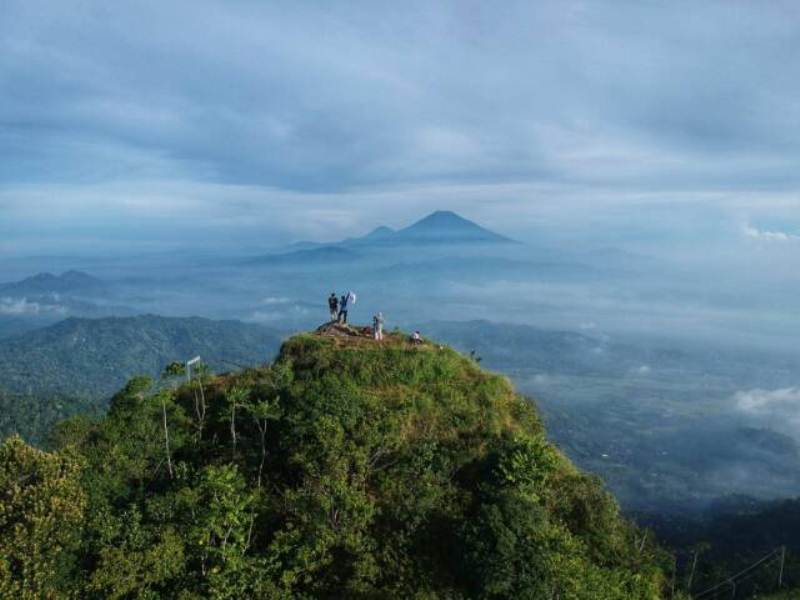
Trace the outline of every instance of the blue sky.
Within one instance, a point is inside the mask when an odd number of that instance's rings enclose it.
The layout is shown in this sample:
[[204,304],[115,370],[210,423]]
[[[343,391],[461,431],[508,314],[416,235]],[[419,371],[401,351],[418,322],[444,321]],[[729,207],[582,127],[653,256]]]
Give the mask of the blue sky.
[[800,243],[800,6],[795,2],[400,2],[219,2],[187,1],[119,3],[5,0],[0,25],[0,252],[7,255],[67,251],[153,249],[215,241],[221,245],[275,243],[300,238],[337,239],[383,223],[398,226],[437,208],[451,209],[522,239],[540,234],[568,239],[670,242],[687,238],[789,246]]

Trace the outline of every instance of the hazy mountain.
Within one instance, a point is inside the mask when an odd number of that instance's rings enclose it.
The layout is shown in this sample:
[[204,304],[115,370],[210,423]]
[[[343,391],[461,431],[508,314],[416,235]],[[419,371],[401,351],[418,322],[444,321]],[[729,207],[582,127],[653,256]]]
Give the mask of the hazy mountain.
[[0,284],[0,295],[5,295],[18,297],[27,296],[36,296],[58,294],[96,294],[106,290],[107,286],[105,282],[81,271],[70,270],[59,275],[43,272],[19,281],[4,284]]
[[368,240],[381,240],[390,238],[397,233],[394,229],[386,226],[379,226],[361,239]]
[[101,279],[77,270],[68,270],[59,275],[55,275],[49,272],[42,272],[18,281],[0,284],[0,338],[6,337],[47,326],[70,316],[94,318],[112,316],[129,316],[138,312],[118,302],[123,297],[117,297],[111,285]]
[[[396,230],[386,226],[379,226],[364,236],[351,238],[328,244],[310,241],[296,242],[288,247],[289,252],[271,256],[300,259],[304,257],[300,252],[314,252],[325,249],[336,248],[368,248],[372,249],[391,248],[395,246],[405,247],[411,244],[422,244],[439,246],[473,244],[503,244],[516,243],[515,241],[492,231],[451,211],[436,211],[404,228]],[[267,257],[258,257],[257,262],[266,262]],[[324,254],[311,254],[310,257],[324,257]]]
[[410,242],[417,243],[421,242],[437,244],[448,243],[472,243],[476,242],[493,243],[511,243],[511,239],[491,231],[450,211],[437,211],[413,224],[385,238],[393,242],[406,243]]
[[489,243],[514,243],[511,239],[491,231],[451,211],[436,211],[401,230],[394,230],[388,227],[379,227],[365,236],[343,241],[343,245],[374,245],[381,246],[390,245],[425,244],[437,245],[460,244]]

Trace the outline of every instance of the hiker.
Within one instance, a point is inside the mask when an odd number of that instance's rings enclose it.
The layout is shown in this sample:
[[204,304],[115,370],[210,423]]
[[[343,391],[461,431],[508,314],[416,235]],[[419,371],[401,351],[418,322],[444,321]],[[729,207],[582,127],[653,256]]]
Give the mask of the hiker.
[[339,304],[339,310],[337,320],[340,323],[347,323],[347,302],[348,298],[347,295],[342,295]]
[[344,295],[342,296],[339,305],[338,321],[345,324],[347,323],[347,318],[349,305],[355,304],[356,300],[356,296],[354,292],[349,291]]
[[384,319],[382,313],[378,312],[373,318],[373,329],[374,339],[377,341],[383,341],[383,333]]
[[422,338],[419,331],[417,330],[411,335],[410,340],[412,344],[417,345],[422,344]]
[[332,292],[328,299],[328,303],[330,312],[331,322],[337,321],[338,317],[339,300],[338,299],[335,292]]

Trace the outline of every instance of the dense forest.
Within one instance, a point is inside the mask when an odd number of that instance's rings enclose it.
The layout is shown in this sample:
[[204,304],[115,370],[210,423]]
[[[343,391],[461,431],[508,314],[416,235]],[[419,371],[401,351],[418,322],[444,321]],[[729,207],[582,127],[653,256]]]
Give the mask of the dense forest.
[[270,329],[237,321],[217,321],[200,318],[172,318],[153,315],[142,315],[134,317],[94,319],[70,318],[51,326],[16,337],[0,340],[0,438],[15,432],[31,443],[39,444],[59,418],[78,414],[93,414],[105,411],[110,397],[134,375],[145,374],[156,377],[171,360],[186,360],[200,353],[205,364],[219,371],[264,361],[270,358],[279,346],[281,335]]
[[187,384],[179,362],[168,366],[159,378],[133,378],[113,397],[107,417],[73,417],[58,424],[49,439],[47,451],[36,449],[11,436],[0,448],[0,597],[161,598],[492,598],[649,599],[669,597],[672,558],[620,515],[616,503],[596,478],[579,472],[546,438],[533,404],[516,393],[505,378],[482,370],[475,361],[448,348],[428,343],[416,347],[397,334],[380,346],[364,340],[301,335],[286,342],[276,362],[221,376],[202,374]]

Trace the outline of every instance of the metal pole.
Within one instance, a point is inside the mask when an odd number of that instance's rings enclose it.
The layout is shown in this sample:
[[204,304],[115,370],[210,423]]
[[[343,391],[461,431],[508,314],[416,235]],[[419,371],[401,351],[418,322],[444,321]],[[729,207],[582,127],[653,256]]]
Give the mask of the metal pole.
[[193,358],[186,362],[187,382],[191,383],[191,366],[200,362],[201,360],[200,356],[197,356]]
[[786,551],[786,547],[782,545],[781,550],[781,560],[779,573],[778,580],[778,588],[782,587],[782,580],[784,569]]

